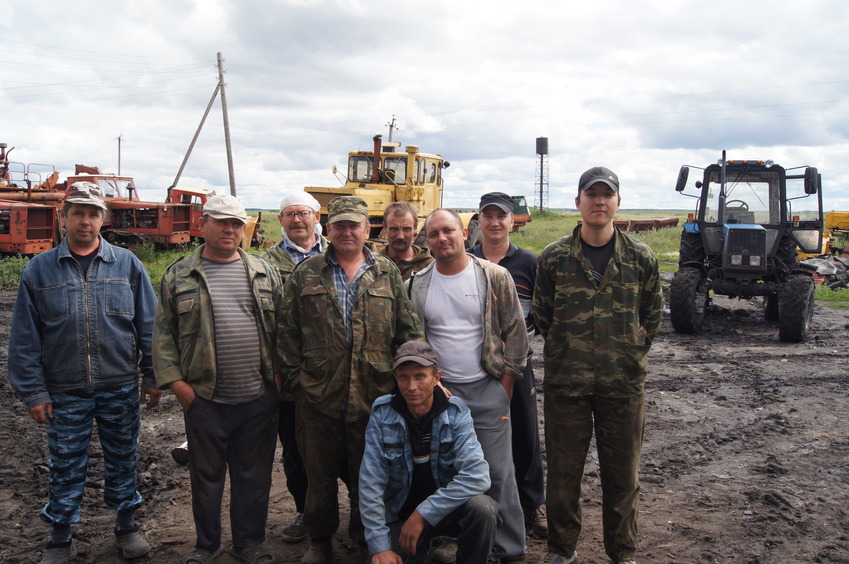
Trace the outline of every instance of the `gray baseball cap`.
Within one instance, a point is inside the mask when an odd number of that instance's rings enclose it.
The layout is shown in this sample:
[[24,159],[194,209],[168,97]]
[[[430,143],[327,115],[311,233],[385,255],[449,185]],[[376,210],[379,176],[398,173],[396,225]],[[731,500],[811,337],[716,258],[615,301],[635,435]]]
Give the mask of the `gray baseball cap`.
[[433,348],[427,343],[423,341],[409,341],[399,346],[396,351],[392,367],[394,371],[400,365],[406,362],[413,362],[423,366],[437,366],[437,355]]
[[602,166],[597,166],[589,169],[582,174],[579,181],[579,191],[587,190],[596,183],[603,183],[610,187],[615,192],[619,193],[619,180],[617,175],[611,170]]

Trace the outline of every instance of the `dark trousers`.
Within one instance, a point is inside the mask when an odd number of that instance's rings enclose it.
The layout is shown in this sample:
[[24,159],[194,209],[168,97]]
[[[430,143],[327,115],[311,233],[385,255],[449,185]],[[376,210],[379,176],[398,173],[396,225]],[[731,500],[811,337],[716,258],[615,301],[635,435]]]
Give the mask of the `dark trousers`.
[[283,450],[282,458],[287,487],[294,500],[297,513],[304,513],[308,483],[306,469],[297,444],[296,421],[296,405],[294,400],[280,400],[279,405],[280,416],[278,434]]
[[406,555],[400,548],[399,538],[404,522],[399,521],[390,525],[393,550],[403,557],[405,564],[426,564],[431,539],[436,536],[456,537],[458,543],[457,562],[461,564],[484,564],[488,562],[494,543],[496,530],[500,520],[498,503],[484,493],[471,498],[434,526],[430,526],[427,521],[417,544],[415,555]]
[[308,484],[304,516],[304,523],[311,540],[328,539],[337,531],[339,523],[338,492],[338,479],[342,479],[349,491],[350,513],[348,533],[353,541],[365,543],[364,529],[359,512],[358,476],[365,446],[365,431],[368,420],[367,416],[355,422],[347,422],[343,419],[330,417],[301,402],[297,402],[298,417],[297,422],[298,442],[307,469]]
[[521,507],[526,513],[545,503],[545,482],[540,443],[537,398],[534,374],[529,354],[527,365],[523,371],[524,378],[516,382],[510,406],[511,417],[513,460]]
[[236,405],[221,404],[196,397],[185,413],[186,434],[189,444],[189,464],[192,492],[192,506],[197,535],[196,547],[214,551],[221,546],[221,507],[226,473],[229,468],[231,533],[234,547],[243,548],[264,543],[278,420],[278,397],[273,385],[267,385],[262,396],[250,402]]
[[636,550],[639,489],[638,471],[645,424],[645,395],[617,398],[596,396],[576,397],[557,396],[555,391],[546,389],[544,402],[546,441],[548,457],[547,512],[549,529],[548,534],[548,546],[553,553],[568,555],[575,550],[581,528],[581,482],[592,435],[595,428],[602,492],[602,520],[605,551],[614,562],[631,560]]

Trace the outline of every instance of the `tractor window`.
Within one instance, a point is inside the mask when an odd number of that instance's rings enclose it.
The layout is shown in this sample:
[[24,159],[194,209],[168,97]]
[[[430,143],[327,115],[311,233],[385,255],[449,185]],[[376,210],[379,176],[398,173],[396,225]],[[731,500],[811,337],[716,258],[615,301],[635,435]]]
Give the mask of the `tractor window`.
[[349,158],[348,177],[349,181],[360,183],[366,183],[371,181],[373,162],[371,158],[367,156],[353,156]]
[[[780,176],[777,172],[766,170],[753,171],[728,169],[726,180],[725,218],[727,223],[767,224],[778,223],[780,215]],[[706,201],[705,220],[709,222],[719,222],[720,171],[712,171],[709,178],[708,195]]]
[[427,161],[426,163],[426,167],[425,182],[431,184],[437,182],[437,166],[435,162]]
[[384,161],[384,172],[388,180],[396,184],[405,184],[406,180],[406,175],[407,157],[387,157]]
[[513,196],[514,206],[514,215],[528,215],[528,209],[525,197],[523,196]]
[[102,193],[105,198],[114,198],[119,197],[118,189],[114,181],[106,179],[98,179],[97,183]]
[[794,216],[798,216],[801,221],[814,221],[819,220],[819,202],[817,194],[810,195],[805,193],[803,178],[788,178],[786,182],[786,191],[788,200],[787,211],[787,221],[792,221]]

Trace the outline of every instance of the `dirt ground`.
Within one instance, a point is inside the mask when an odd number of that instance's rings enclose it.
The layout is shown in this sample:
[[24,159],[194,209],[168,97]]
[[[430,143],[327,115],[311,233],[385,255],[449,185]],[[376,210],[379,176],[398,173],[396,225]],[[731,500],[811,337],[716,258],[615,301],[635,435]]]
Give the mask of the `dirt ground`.
[[[709,313],[702,336],[675,335],[666,319],[650,355],[651,369],[647,388],[648,418],[642,465],[639,562],[735,562],[756,563],[801,562],[849,562],[849,313],[817,304],[810,339],[801,345],[778,342],[776,325],[766,323],[756,303],[717,298]],[[14,292],[0,292],[0,561],[8,563],[39,562],[48,530],[36,514],[47,498],[47,451],[42,430],[32,421],[6,379],[7,342]],[[180,408],[171,394],[165,394],[159,407],[143,414],[138,485],[146,501],[137,518],[153,547],[152,562],[180,562],[194,542],[187,467],[178,466],[170,457],[170,448],[182,441],[183,425]],[[120,562],[111,531],[114,515],[102,503],[102,459],[98,445],[94,446],[81,524],[76,527],[78,562],[97,563]],[[582,563],[607,562],[601,543],[600,493],[594,453],[588,460],[584,489],[584,529],[577,550]],[[307,544],[288,545],[279,538],[294,510],[286,487],[281,463],[274,467],[272,499],[268,523],[268,544],[280,562],[299,562]],[[342,525],[333,543],[339,563],[357,562]],[[547,554],[544,541],[529,539],[529,562],[541,562]],[[236,562],[227,554],[216,559],[223,564]],[[541,401],[542,366],[536,366]],[[343,518],[347,513],[346,499],[340,494]],[[225,515],[225,544],[229,526]]]

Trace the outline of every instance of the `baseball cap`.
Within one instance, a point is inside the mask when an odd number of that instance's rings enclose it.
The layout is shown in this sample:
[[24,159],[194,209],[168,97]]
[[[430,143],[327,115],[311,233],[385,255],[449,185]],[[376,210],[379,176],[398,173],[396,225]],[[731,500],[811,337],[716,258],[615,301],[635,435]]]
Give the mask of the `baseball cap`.
[[582,174],[579,181],[579,191],[588,189],[596,183],[604,183],[617,193],[619,192],[619,181],[617,176],[614,172],[607,168],[602,166],[597,166],[589,169]]
[[361,198],[354,196],[339,196],[330,201],[328,205],[328,218],[327,223],[330,224],[340,221],[347,221],[360,222],[368,219],[368,207],[365,201]]
[[203,215],[211,217],[215,219],[237,219],[244,223],[247,223],[247,214],[243,205],[236,197],[228,194],[216,194],[208,199],[203,208]]
[[435,351],[427,342],[421,341],[409,341],[399,346],[396,351],[392,367],[394,371],[400,365],[406,362],[414,362],[422,366],[428,366],[437,365],[437,356]]
[[66,191],[64,198],[64,202],[71,203],[97,206],[102,209],[107,210],[107,206],[104,201],[100,187],[93,183],[85,181],[79,181],[71,185]]
[[309,207],[315,211],[320,211],[320,203],[313,196],[306,192],[301,190],[295,190],[285,194],[280,203],[280,211],[283,212],[288,206],[299,205]]
[[483,195],[480,200],[479,211],[482,212],[486,206],[494,205],[506,213],[513,213],[514,209],[514,201],[510,195],[500,192],[492,192]]

